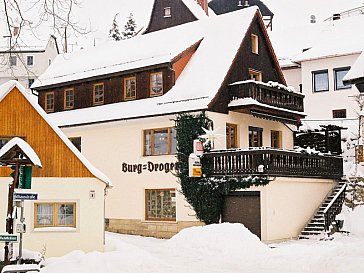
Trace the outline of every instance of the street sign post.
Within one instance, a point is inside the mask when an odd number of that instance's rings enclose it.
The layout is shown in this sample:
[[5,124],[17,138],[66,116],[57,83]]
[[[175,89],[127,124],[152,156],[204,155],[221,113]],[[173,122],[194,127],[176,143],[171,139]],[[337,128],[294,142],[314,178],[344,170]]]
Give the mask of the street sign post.
[[18,242],[18,235],[10,234],[0,234],[0,242]]
[[33,200],[37,200],[38,198],[38,193],[22,192],[15,192],[14,195],[15,200],[28,200],[32,201]]

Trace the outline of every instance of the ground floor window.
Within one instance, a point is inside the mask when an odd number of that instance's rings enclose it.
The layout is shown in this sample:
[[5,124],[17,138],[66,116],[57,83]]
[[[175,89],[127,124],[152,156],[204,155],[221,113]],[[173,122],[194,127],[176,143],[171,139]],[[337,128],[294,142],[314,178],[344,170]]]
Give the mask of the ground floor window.
[[56,202],[52,203],[48,202],[46,203],[35,203],[34,207],[35,227],[76,227],[76,203],[74,202],[60,203],[62,202]]
[[165,221],[176,221],[176,193],[175,189],[145,189],[146,203],[146,217],[145,215],[146,220]]
[[261,147],[262,145],[262,137],[263,129],[258,127],[249,126],[249,147]]

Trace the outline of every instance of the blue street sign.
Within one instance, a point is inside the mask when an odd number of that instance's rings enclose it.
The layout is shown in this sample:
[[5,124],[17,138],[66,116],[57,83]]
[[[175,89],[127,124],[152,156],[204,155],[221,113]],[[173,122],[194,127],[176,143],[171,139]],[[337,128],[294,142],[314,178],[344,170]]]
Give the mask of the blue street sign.
[[23,193],[15,192],[14,195],[15,200],[37,200],[38,198],[38,193]]

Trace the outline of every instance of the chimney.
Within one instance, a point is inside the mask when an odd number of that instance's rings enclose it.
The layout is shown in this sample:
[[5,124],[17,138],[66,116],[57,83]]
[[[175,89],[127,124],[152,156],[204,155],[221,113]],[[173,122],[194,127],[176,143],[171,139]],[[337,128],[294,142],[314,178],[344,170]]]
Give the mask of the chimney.
[[206,15],[208,15],[208,1],[206,0],[197,0],[197,3],[201,6],[204,11],[205,11]]
[[13,37],[17,37],[19,33],[19,27],[18,26],[14,26],[13,29]]

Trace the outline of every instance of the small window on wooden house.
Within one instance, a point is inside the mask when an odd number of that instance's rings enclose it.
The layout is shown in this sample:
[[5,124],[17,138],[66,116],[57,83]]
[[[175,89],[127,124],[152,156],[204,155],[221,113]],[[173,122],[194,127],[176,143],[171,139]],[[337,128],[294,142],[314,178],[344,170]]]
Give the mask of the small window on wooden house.
[[259,44],[258,36],[254,34],[251,34],[251,41],[252,53],[257,54],[259,54],[259,46],[258,42]]
[[238,147],[237,142],[237,125],[235,124],[231,124],[227,123],[226,126],[226,147],[227,149],[236,148]]
[[136,77],[129,77],[124,79],[124,88],[125,100],[129,100],[137,98],[136,97]]
[[73,88],[69,88],[64,90],[64,109],[73,109],[74,107],[74,90]]
[[48,112],[53,112],[54,110],[55,99],[54,98],[54,92],[47,92],[49,93],[45,93],[45,111]]
[[146,202],[145,209],[145,220],[162,221],[176,221],[176,189],[145,189],[145,204]]
[[262,81],[262,72],[257,70],[251,69],[249,69],[249,79],[252,80],[258,81]]
[[333,118],[346,118],[346,109],[340,109],[339,110],[335,110],[331,111],[333,112]]
[[164,17],[166,18],[171,17],[171,7],[165,7],[164,10]]
[[271,147],[276,148],[282,148],[282,132],[280,131],[271,130]]
[[150,76],[150,96],[158,96],[163,94],[163,74],[162,72],[159,72],[155,73],[151,73]]
[[263,143],[262,137],[263,129],[258,127],[249,126],[249,147],[262,147],[262,143]]
[[93,89],[93,101],[94,105],[99,105],[104,103],[104,84],[102,83],[97,83],[99,84],[94,84]]

